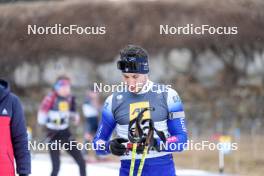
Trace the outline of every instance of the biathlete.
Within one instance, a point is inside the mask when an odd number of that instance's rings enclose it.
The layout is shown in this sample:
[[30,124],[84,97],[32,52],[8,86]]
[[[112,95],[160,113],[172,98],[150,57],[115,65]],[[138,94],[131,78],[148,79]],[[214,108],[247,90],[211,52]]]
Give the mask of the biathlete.
[[[77,112],[75,97],[71,93],[71,85],[69,77],[61,76],[63,77],[59,77],[53,87],[53,89],[43,100],[40,106],[38,114],[38,121],[40,125],[45,125],[47,130],[47,136],[50,144],[55,143],[59,146],[63,146],[67,147],[66,151],[72,156],[79,166],[80,176],[86,176],[85,160],[84,160],[80,150],[79,151],[76,145],[76,141],[73,137],[69,129],[70,119],[73,119],[76,126],[79,122],[79,115]],[[52,163],[52,169],[51,176],[57,176],[59,172],[60,166],[60,147],[52,148],[52,145],[49,145],[49,150]]]
[[[96,151],[98,155],[104,155],[112,153],[114,155],[120,156],[121,160],[121,165],[119,173],[120,176],[136,175],[151,176],[175,176],[175,169],[172,152],[182,152],[188,138],[185,123],[185,116],[183,104],[177,92],[168,86],[163,85],[152,82],[148,77],[149,70],[148,55],[144,49],[138,46],[133,45],[129,45],[120,52],[120,59],[117,64],[118,69],[122,71],[122,76],[127,88],[122,91],[115,92],[106,99],[102,112],[102,117],[95,137],[93,141]],[[113,139],[110,139],[114,130],[116,131],[117,137]],[[144,117],[138,117],[140,113]],[[147,155],[145,150],[147,145]],[[142,158],[146,158],[143,163]],[[149,119],[147,125],[145,122]]]

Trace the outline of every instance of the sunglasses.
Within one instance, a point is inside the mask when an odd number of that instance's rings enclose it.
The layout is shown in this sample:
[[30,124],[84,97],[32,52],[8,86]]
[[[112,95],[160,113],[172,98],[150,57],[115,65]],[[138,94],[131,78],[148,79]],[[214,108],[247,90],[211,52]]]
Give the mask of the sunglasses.
[[118,61],[117,64],[117,68],[120,70],[127,72],[129,71],[130,72],[139,72],[143,63],[130,61]]

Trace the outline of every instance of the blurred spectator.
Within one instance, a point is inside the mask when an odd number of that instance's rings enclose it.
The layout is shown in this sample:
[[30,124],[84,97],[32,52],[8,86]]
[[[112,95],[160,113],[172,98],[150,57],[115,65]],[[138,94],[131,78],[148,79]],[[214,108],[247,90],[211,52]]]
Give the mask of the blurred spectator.
[[[40,125],[45,125],[47,128],[47,136],[52,144],[58,141],[63,145],[67,144],[67,146],[72,146],[66,150],[75,160],[79,167],[81,176],[85,176],[86,174],[85,162],[83,158],[81,153],[75,145],[70,145],[75,142],[69,129],[70,118],[74,118],[75,125],[78,125],[79,121],[79,115],[76,110],[76,105],[75,98],[71,92],[71,85],[69,77],[61,76],[63,77],[59,77],[54,85],[53,90],[50,94],[45,97],[41,104],[38,114],[38,121]],[[51,176],[57,176],[60,168],[60,151],[58,148],[52,149],[49,144],[49,150],[51,158],[52,164],[52,171]]]
[[9,86],[7,82],[1,79],[0,80],[0,129],[1,133],[0,142],[0,176],[11,176],[15,175],[14,158],[16,162],[16,168],[18,176],[26,176],[31,173],[31,164],[30,153],[28,149],[28,140],[26,127],[23,108],[19,99],[17,96],[10,92]]
[[101,107],[98,93],[91,90],[87,90],[85,100],[82,107],[83,114],[85,118],[85,123],[84,130],[85,128],[84,135],[85,143],[90,142],[91,142],[97,130],[98,126],[98,122],[99,110]]

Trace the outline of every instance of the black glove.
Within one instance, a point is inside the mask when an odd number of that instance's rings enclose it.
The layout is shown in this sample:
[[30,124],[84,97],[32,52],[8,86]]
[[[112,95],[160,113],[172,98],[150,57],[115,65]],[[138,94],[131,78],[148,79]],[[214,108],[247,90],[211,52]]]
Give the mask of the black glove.
[[122,156],[126,151],[126,149],[125,145],[121,144],[124,143],[128,142],[128,140],[123,138],[118,138],[111,140],[109,143],[110,152],[115,155],[120,156]]
[[[149,144],[149,149],[147,150],[154,150],[159,152],[161,151],[161,147],[160,147],[157,139],[155,137],[153,140],[152,138],[150,145]],[[137,151],[136,149],[137,154],[142,154],[145,148],[145,147],[144,143],[141,143],[137,145]]]
[[143,154],[144,148],[145,150],[145,145],[142,143],[138,144],[137,145],[136,153],[139,154]]
[[162,150],[160,145],[159,144],[157,139],[155,138],[154,138],[151,143],[150,146],[150,150],[154,150],[160,152]]

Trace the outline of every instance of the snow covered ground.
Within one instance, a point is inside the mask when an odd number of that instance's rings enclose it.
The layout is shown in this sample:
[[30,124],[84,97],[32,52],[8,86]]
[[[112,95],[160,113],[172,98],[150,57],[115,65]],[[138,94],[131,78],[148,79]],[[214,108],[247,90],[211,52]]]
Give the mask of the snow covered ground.
[[[87,175],[90,176],[118,176],[118,169],[120,164],[115,162],[106,162],[104,163],[91,163],[87,164]],[[32,161],[32,176],[48,176],[50,175],[51,167],[49,156],[45,154],[38,154],[33,156]],[[78,176],[78,167],[73,161],[70,157],[64,156],[61,159],[62,163],[61,164],[61,169],[59,175],[60,176]],[[205,171],[200,170],[182,169],[178,169],[177,172],[177,176],[220,176],[219,174],[216,174]],[[221,176],[228,176],[222,174]]]

